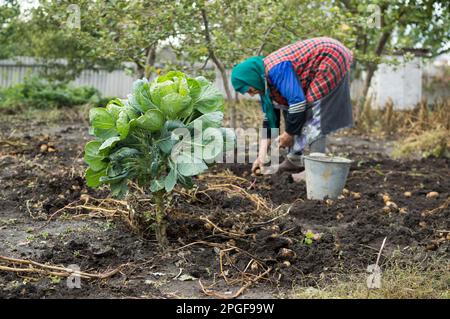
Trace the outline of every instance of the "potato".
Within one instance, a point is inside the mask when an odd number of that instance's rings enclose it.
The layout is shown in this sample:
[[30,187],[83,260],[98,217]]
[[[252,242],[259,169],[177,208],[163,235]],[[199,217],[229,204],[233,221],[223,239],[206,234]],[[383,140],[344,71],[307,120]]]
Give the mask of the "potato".
[[390,213],[391,212],[391,208],[388,206],[384,206],[383,208],[383,212],[386,213]]
[[295,252],[289,249],[285,248],[281,248],[279,252],[280,256],[284,258],[284,259],[291,260],[295,259],[296,255]]
[[351,196],[354,197],[352,198],[356,200],[361,199],[361,194],[357,192],[351,192]]
[[404,196],[409,198],[410,197],[412,196],[412,193],[408,191],[407,190],[404,194]]
[[48,150],[48,146],[46,144],[42,144],[40,147],[40,151],[42,152],[46,152]]
[[435,198],[439,197],[439,193],[434,191],[430,192],[426,195],[426,198]]
[[397,204],[393,203],[395,202],[389,201],[387,203],[386,201],[386,206],[387,206],[394,209],[398,209],[398,208]]

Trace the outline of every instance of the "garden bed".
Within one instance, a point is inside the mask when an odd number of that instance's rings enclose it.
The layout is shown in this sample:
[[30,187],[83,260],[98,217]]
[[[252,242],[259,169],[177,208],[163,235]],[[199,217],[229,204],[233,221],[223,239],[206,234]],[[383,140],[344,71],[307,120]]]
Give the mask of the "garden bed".
[[[389,159],[382,151],[371,147],[369,142],[353,137],[346,137],[344,148],[334,139],[331,144],[355,160],[346,187],[350,193],[335,201],[307,201],[305,184],[294,184],[288,174],[256,178],[249,175],[251,165],[220,164],[196,180],[198,188],[189,192],[176,190],[170,209],[168,234],[171,245],[167,252],[161,254],[152,236],[144,236],[135,232],[127,203],[107,199],[108,191],[87,189],[84,179],[83,146],[89,138],[86,125],[81,123],[60,123],[56,126],[38,123],[23,125],[9,117],[1,122],[0,165],[1,196],[0,215],[0,255],[55,265],[79,265],[83,271],[101,274],[118,268],[114,276],[103,279],[82,279],[82,289],[68,289],[65,278],[39,273],[0,271],[0,297],[95,297],[143,297],[158,298],[222,296],[269,297],[289,295],[293,287],[313,287],[343,274],[363,273],[368,265],[374,263],[383,239],[388,238],[381,263],[397,258],[406,264],[419,262],[425,267],[437,258],[449,256],[450,211],[448,207],[450,192],[449,159],[432,159],[400,162]],[[384,196],[388,195],[398,208],[387,212]],[[137,199],[133,209],[144,209],[148,203]],[[315,234],[311,243],[305,243],[305,233]],[[438,198],[426,198],[430,192],[439,192]],[[20,267],[17,263],[7,266]]]

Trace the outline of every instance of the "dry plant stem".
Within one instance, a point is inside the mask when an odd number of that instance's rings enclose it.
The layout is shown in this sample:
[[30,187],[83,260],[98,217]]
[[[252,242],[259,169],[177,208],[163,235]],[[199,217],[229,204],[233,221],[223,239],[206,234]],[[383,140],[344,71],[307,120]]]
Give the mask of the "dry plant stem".
[[219,190],[223,191],[226,190],[230,191],[235,190],[251,201],[256,204],[256,209],[258,210],[262,207],[264,210],[269,211],[271,210],[268,206],[266,202],[258,196],[257,195],[253,195],[249,193],[244,189],[236,185],[230,184],[212,184],[214,185],[209,185],[207,189],[202,192],[205,192],[210,191]]
[[[295,202],[291,204],[288,209],[285,213],[275,217],[267,221],[259,223],[254,223],[255,228],[256,227],[266,225],[271,223],[275,221],[288,215],[289,215],[291,209],[295,203]],[[276,210],[279,208],[275,209]]]
[[206,178],[211,179],[227,179],[233,181],[240,181],[246,183],[250,183],[250,181],[242,177],[240,177],[233,175],[228,175],[230,174],[224,175],[216,175],[208,174],[203,176]]
[[[59,209],[50,215],[45,223],[36,229],[41,229],[47,226],[52,220],[55,216],[67,210],[73,210],[84,209],[90,211],[96,212],[100,212],[100,217],[110,218],[114,217],[119,213],[123,216],[128,216],[129,212],[123,209],[119,208],[120,207],[127,208],[127,202],[108,198],[104,199],[99,199],[91,197],[87,197],[86,199],[81,199],[73,202]],[[71,217],[75,219],[85,217],[97,217],[97,215],[93,215],[91,213],[87,214],[81,214]],[[105,203],[116,205],[114,208],[107,208],[99,207]],[[92,205],[87,205],[88,201],[98,202],[98,206]],[[81,205],[75,204],[81,201],[85,202]]]
[[200,220],[204,221],[208,223],[213,226],[214,229],[218,230],[218,231],[223,233],[232,237],[247,237],[252,235],[247,234],[243,234],[231,232],[224,230],[215,224],[207,218],[203,216],[199,218],[201,219]]
[[385,237],[382,243],[381,247],[377,256],[376,265],[380,264],[379,263],[380,258],[386,242],[387,238],[388,237]]
[[224,299],[234,299],[238,297],[247,289],[253,284],[257,282],[260,279],[267,275],[272,269],[273,268],[268,268],[265,272],[252,279],[249,281],[237,291],[234,294],[230,295],[221,294],[205,288],[202,283],[199,279],[199,284],[202,291],[205,295],[217,298]]
[[420,214],[425,217],[425,216],[429,216],[439,212],[442,210],[447,209],[450,205],[450,197],[448,197],[446,201],[441,205],[438,207],[431,210],[426,211],[422,213]]
[[267,266],[266,265],[263,260],[238,247],[234,246],[216,243],[209,242],[205,241],[196,241],[170,251],[175,252],[196,245],[204,245],[212,247],[216,247],[222,250],[233,248],[242,253],[256,260],[261,264],[265,266]]
[[[95,274],[75,271],[71,269],[63,267],[47,265],[43,264],[30,260],[19,259],[0,255],[0,261],[4,261],[15,264],[19,264],[28,265],[32,268],[16,268],[5,266],[0,266],[0,269],[12,271],[17,272],[27,272],[44,273],[51,274],[59,276],[67,277],[74,273],[78,274],[81,278],[91,278],[104,279],[112,276],[118,273],[126,264],[122,265],[115,269],[109,272],[99,274]],[[37,267],[39,268],[33,268],[33,266]]]

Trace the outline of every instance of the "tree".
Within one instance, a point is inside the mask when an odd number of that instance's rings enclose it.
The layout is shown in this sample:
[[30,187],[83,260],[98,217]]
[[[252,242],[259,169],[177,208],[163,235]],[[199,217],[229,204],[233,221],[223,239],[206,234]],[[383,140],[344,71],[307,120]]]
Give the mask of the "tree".
[[[355,32],[356,40],[354,50],[360,69],[366,71],[363,93],[363,97],[366,97],[369,88],[374,74],[377,69],[379,63],[383,61],[382,55],[411,48],[420,48],[428,51],[430,57],[450,50],[449,40],[450,36],[450,2],[438,0],[335,0],[335,5],[348,15],[351,32]],[[447,46],[445,49],[445,41],[447,41]]]
[[[178,16],[184,23],[178,32],[182,36],[179,47],[180,52],[193,61],[212,61],[218,70],[223,80],[228,101],[231,105],[231,123],[235,126],[235,116],[232,92],[228,84],[228,71],[235,64],[250,56],[266,54],[295,41],[309,37],[327,35],[345,39],[348,43],[349,36],[339,28],[341,21],[324,9],[332,9],[330,1],[315,3],[304,0],[274,1],[253,0],[235,1],[227,0],[205,1],[185,0]],[[336,9],[336,14],[341,13]]]
[[23,34],[24,28],[25,27],[23,21],[20,20],[20,6],[16,0],[5,0],[0,6],[0,57],[2,59],[13,57],[14,55],[18,55],[23,54],[23,48],[20,44],[25,40],[19,35]]
[[[107,68],[111,70],[122,66],[123,62],[134,62],[139,77],[149,77],[155,62],[157,45],[162,41],[174,35],[174,5],[169,1],[154,0],[150,2],[142,1],[99,1],[81,0],[75,5],[69,0],[56,1],[41,1],[38,7],[31,10],[29,23],[32,34],[39,34],[38,38],[33,36],[30,53],[44,60],[51,66],[57,66],[60,71],[56,76],[60,78],[73,78],[85,69]],[[65,59],[68,64],[62,64],[56,59]]]

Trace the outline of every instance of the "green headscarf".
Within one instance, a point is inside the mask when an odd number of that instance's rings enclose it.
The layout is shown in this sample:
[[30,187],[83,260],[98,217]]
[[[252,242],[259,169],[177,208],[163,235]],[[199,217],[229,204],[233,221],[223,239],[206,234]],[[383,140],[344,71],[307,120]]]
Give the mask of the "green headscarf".
[[274,110],[272,99],[270,98],[269,91],[266,87],[266,83],[265,70],[262,56],[254,56],[235,66],[232,71],[231,78],[232,85],[237,92],[244,94],[248,91],[249,87],[252,87],[263,93],[260,95],[262,104],[263,112],[265,113],[271,128],[277,128],[277,123],[278,121],[277,116]]

